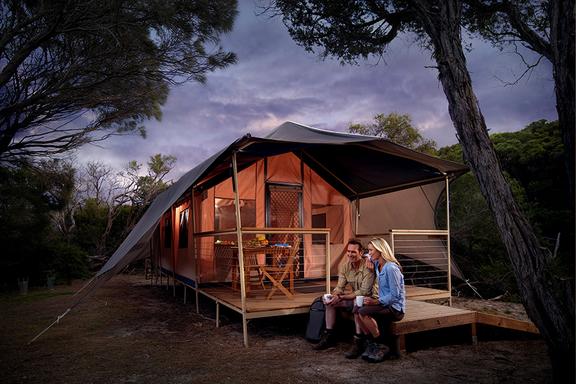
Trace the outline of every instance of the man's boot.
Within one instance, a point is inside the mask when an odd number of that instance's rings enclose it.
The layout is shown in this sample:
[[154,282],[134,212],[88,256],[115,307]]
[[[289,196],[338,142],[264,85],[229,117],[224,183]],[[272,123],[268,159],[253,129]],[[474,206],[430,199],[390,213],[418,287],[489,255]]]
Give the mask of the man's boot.
[[315,344],[313,348],[315,350],[323,350],[332,347],[336,345],[335,337],[332,331],[333,330],[326,330],[323,334],[319,343]]
[[364,351],[366,348],[366,340],[365,338],[360,336],[354,335],[353,344],[352,348],[347,352],[345,353],[345,357],[349,359],[355,359],[359,357]]

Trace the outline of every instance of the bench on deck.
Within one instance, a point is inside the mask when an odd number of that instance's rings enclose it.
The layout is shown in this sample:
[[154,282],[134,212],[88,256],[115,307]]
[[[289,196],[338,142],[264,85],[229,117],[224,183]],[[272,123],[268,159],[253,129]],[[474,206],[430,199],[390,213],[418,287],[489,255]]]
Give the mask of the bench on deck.
[[476,324],[482,324],[517,330],[532,333],[538,333],[537,328],[530,322],[518,320],[501,316],[482,313],[474,311],[420,301],[412,300],[407,300],[405,317],[401,321],[392,323],[391,327],[391,331],[396,340],[396,354],[406,350],[405,341],[405,335],[414,333],[464,325],[470,325],[471,333],[471,339],[473,344],[477,344]]

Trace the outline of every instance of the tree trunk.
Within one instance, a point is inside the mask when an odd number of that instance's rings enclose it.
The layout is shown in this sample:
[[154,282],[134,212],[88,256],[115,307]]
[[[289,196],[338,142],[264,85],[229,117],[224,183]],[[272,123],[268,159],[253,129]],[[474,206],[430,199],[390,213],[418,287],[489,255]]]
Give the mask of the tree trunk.
[[458,0],[435,1],[429,0],[414,0],[422,26],[431,40],[435,59],[438,66],[440,80],[449,103],[449,112],[460,141],[466,161],[474,171],[482,192],[495,218],[502,240],[506,247],[523,301],[528,314],[540,331],[548,346],[556,381],[572,377],[574,381],[574,297],[573,290],[566,289],[564,284],[551,273],[548,254],[541,246],[532,228],[520,210],[502,173],[500,165],[487,131],[485,122],[473,90],[462,47],[460,28],[461,7]]
[[574,43],[575,37],[574,0],[557,0],[550,3],[550,43],[552,54],[553,72],[559,122],[563,137],[565,160],[569,182],[569,203],[573,213],[574,211],[574,162],[575,150],[574,146],[575,124],[575,87],[574,83],[575,51]]

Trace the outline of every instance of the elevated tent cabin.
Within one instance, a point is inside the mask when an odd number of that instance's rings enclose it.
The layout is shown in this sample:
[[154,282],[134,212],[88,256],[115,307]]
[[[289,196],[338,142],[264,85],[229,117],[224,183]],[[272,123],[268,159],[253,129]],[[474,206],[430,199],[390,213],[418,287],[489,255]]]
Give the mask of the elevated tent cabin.
[[159,278],[182,284],[216,301],[218,318],[219,305],[224,305],[242,314],[245,344],[247,343],[246,322],[252,318],[305,312],[314,298],[330,289],[344,255],[343,250],[348,238],[357,237],[367,240],[377,235],[387,238],[404,267],[408,293],[414,296],[450,297],[451,274],[458,273],[450,262],[449,247],[449,226],[439,229],[435,222],[435,212],[438,201],[444,201],[449,212],[447,193],[450,180],[467,171],[465,166],[424,155],[380,138],[325,131],[287,121],[263,138],[244,136],[190,171],[156,199],[140,221],[98,275],[96,285],[137,258],[150,257]]

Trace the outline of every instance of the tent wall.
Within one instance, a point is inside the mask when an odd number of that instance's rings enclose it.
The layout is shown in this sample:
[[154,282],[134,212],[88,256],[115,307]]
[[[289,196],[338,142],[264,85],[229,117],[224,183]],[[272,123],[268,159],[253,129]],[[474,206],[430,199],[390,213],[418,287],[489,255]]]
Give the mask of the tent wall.
[[435,218],[435,212],[436,204],[439,198],[443,194],[445,187],[445,180],[431,184],[412,188],[372,197],[360,200],[359,218],[358,223],[357,235],[386,234],[392,229],[436,229]]

